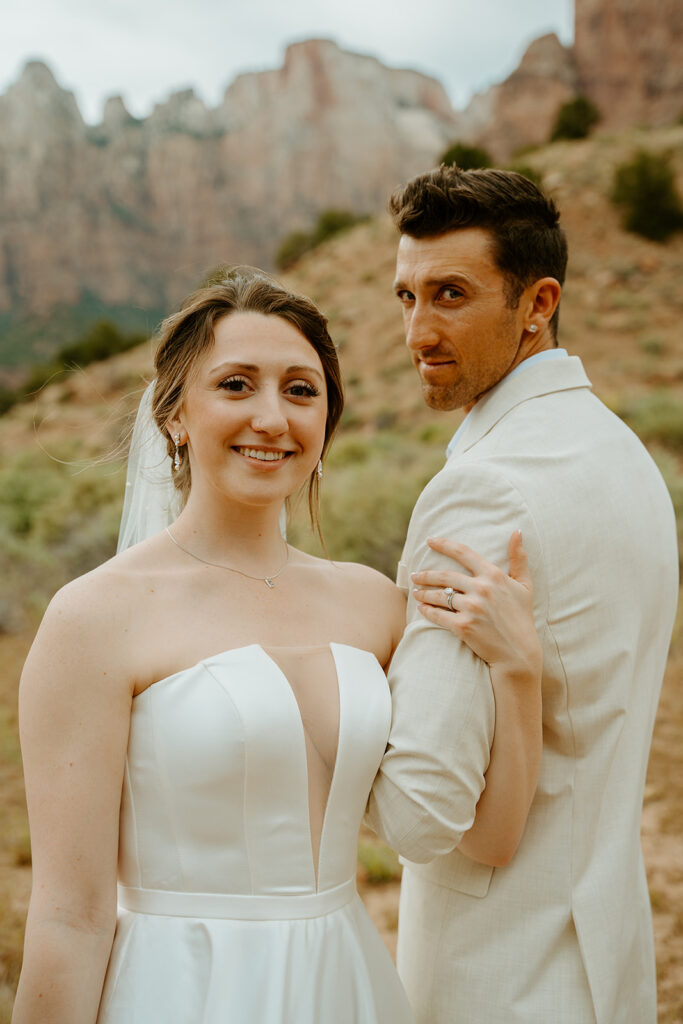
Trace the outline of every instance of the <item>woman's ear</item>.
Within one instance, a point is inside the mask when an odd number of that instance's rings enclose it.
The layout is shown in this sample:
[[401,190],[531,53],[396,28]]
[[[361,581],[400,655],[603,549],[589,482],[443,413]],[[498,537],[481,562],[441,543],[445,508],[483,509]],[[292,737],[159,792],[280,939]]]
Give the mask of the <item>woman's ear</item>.
[[166,430],[171,440],[175,443],[177,434],[178,445],[184,445],[187,441],[187,434],[179,416],[175,416],[167,421],[166,426]]

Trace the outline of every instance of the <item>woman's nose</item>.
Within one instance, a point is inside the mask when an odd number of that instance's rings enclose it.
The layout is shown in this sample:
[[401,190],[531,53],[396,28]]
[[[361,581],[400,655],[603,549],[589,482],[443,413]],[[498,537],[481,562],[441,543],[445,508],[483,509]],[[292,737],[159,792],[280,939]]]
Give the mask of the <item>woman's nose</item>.
[[279,395],[268,395],[264,394],[253,412],[252,419],[252,426],[255,431],[275,436],[286,432],[288,428],[288,421]]

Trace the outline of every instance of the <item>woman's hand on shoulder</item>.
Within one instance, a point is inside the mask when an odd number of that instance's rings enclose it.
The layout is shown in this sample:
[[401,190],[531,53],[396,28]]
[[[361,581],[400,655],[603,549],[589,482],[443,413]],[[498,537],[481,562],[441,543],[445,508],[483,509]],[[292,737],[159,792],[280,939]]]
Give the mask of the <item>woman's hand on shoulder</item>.
[[510,571],[509,575],[465,545],[441,538],[429,540],[430,547],[460,564],[467,572],[451,569],[429,570],[413,574],[414,593],[420,612],[430,621],[451,631],[470,647],[476,655],[493,667],[499,667],[508,675],[540,679],[542,664],[542,652],[533,617],[533,586],[520,531],[514,531],[509,542]]

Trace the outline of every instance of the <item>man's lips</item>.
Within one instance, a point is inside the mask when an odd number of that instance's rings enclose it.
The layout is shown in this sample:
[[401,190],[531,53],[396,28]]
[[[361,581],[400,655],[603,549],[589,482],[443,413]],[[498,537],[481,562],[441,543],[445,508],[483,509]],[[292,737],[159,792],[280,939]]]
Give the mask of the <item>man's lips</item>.
[[445,367],[451,367],[455,365],[457,361],[452,359],[446,360],[427,360],[419,359],[417,362],[417,368],[421,374],[436,374]]

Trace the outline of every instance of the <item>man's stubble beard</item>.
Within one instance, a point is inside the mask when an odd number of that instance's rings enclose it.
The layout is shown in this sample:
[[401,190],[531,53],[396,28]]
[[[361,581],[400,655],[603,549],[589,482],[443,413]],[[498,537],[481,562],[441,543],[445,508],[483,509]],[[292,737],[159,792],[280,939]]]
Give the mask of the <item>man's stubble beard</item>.
[[479,395],[470,393],[474,390],[463,382],[440,386],[431,385],[421,380],[423,398],[428,407],[436,411],[454,411],[472,403]]

